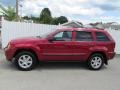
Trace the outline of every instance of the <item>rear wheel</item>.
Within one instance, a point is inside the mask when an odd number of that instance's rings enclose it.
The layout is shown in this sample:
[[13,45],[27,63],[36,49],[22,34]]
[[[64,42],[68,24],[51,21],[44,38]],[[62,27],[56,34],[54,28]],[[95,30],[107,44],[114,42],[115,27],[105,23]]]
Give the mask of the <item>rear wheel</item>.
[[16,66],[19,70],[27,71],[31,70],[36,67],[37,63],[37,60],[34,54],[30,52],[26,51],[23,51],[19,53],[15,56],[15,61],[14,62]]
[[93,54],[90,58],[88,62],[88,65],[89,69],[96,70],[97,70],[101,69],[104,63],[104,59],[103,55],[99,54]]

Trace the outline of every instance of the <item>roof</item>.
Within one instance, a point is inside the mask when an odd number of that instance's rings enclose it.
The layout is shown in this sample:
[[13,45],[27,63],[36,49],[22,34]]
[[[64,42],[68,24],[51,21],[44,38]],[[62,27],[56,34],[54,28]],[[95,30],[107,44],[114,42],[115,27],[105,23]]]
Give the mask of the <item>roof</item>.
[[61,28],[63,29],[59,29],[57,30],[62,30],[75,31],[80,31],[78,30],[82,31],[84,30],[85,31],[104,31],[104,29],[100,29],[92,28]]
[[118,30],[120,29],[120,24],[115,22],[111,22],[107,23],[90,23],[89,25],[95,28],[103,28],[104,29],[109,28],[113,29]]
[[60,25],[64,26],[73,27],[79,28],[84,26],[83,25],[81,22],[75,21],[70,21],[68,22],[67,22],[63,24]]

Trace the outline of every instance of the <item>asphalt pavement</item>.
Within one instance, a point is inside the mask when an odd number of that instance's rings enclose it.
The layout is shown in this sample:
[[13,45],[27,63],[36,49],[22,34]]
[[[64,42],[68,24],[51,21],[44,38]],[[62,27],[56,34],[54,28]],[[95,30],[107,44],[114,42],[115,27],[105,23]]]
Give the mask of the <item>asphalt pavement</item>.
[[0,50],[0,90],[120,90],[120,57],[118,54],[113,60],[109,61],[109,66],[104,66],[101,70],[97,71],[91,71],[87,69],[85,65],[78,63],[49,63],[41,64],[35,69],[31,71],[20,71],[15,68],[13,64],[9,62],[5,59],[4,52]]

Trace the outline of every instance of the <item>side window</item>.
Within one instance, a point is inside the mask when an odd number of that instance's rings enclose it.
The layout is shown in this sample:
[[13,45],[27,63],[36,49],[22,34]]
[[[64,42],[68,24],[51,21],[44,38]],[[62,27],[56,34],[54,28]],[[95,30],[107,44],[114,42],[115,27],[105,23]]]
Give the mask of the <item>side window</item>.
[[54,37],[55,41],[62,41],[60,40],[67,41],[71,41],[72,39],[72,31],[65,31],[57,33]]
[[63,32],[61,32],[57,34],[53,37],[57,39],[58,38],[62,38],[63,34]]
[[97,41],[111,41],[109,39],[104,33],[100,32],[96,32],[96,37]]
[[91,32],[81,31],[77,31],[76,34],[76,40],[79,41],[93,41],[92,33]]

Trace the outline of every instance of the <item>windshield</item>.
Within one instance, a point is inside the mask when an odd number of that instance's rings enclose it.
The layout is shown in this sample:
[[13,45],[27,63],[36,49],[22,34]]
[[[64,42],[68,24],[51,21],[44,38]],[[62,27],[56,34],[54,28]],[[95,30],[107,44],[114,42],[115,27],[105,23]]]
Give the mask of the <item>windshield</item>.
[[45,38],[46,38],[52,33],[54,32],[48,32],[46,33],[45,33],[41,35],[40,36],[40,37]]
[[45,34],[40,35],[40,37],[45,38],[49,35],[49,33],[45,33]]

